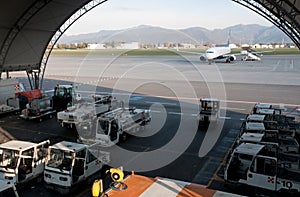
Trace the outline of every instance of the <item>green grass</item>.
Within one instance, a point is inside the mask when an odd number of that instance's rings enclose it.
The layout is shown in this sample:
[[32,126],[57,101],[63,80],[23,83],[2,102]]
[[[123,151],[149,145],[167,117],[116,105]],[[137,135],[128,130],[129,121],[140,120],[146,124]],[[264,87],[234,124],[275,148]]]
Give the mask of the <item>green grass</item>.
[[179,55],[175,52],[177,51],[168,50],[164,49],[134,49],[136,50],[131,50],[125,53],[124,54],[124,55],[135,56],[168,56]]
[[51,54],[56,55],[71,55],[76,56],[80,55],[84,56],[89,55],[112,55],[131,56],[161,56],[178,55],[174,49],[174,51],[170,50],[162,49],[136,49],[132,50],[120,49],[99,49],[95,50],[87,49],[76,49],[70,50],[58,49],[54,49]]
[[[176,56],[182,53],[176,51],[176,49],[139,49],[130,50],[120,49],[99,49],[95,50],[87,49],[78,49],[70,50],[58,49],[54,49],[51,54],[54,55],[61,55],[66,56],[64,55],[73,56],[77,56],[96,55],[103,56],[107,55],[109,56],[114,55],[119,56],[117,55],[124,56]],[[293,48],[284,48],[282,49],[256,49],[256,51],[271,51],[273,52],[264,53],[264,55],[291,55],[300,54],[300,50],[297,48],[291,49]],[[192,50],[186,50],[189,51],[203,53],[206,51],[202,49],[194,49]],[[233,48],[232,53],[238,53],[242,50],[240,49],[234,49]]]

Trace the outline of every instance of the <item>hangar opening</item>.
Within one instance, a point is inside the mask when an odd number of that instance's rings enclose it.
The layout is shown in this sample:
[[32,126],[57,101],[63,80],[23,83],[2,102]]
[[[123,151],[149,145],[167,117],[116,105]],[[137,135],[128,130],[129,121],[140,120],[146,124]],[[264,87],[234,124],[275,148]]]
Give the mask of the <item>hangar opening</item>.
[[[91,130],[95,127],[87,121],[79,125],[77,132],[69,132],[68,124],[60,117],[36,124],[21,121],[16,115],[1,119],[0,132],[2,132],[2,127],[18,138],[30,139],[31,135],[35,137],[56,140],[66,139],[71,141],[89,139],[93,134],[109,146],[118,140],[127,141],[117,146],[131,151],[129,155],[122,152],[112,153],[113,159],[112,166],[123,166],[125,170],[134,170],[147,176],[164,176],[209,186],[215,181],[223,181],[227,178],[222,174],[224,161],[241,130],[248,129],[251,125],[240,123],[245,120],[245,115],[252,109],[253,113],[259,111],[275,115],[274,103],[279,105],[275,113],[280,113],[283,108],[289,113],[299,113],[299,67],[300,57],[292,56],[285,59],[277,56],[267,57],[265,62],[249,62],[210,64],[198,62],[206,57],[190,56],[186,59],[183,55],[171,56],[131,55],[126,53],[102,56],[92,52],[87,55],[54,54],[49,57],[55,43],[74,22],[88,11],[106,1],[85,1],[75,0],[73,4],[60,0],[35,1],[31,4],[17,20],[10,20],[15,26],[6,25],[9,32],[3,38],[3,45],[0,50],[7,53],[2,56],[1,73],[9,78],[10,72],[25,71],[30,82],[31,88],[43,88],[48,93],[58,90],[57,81],[65,83],[76,81],[76,66],[80,64],[80,73],[84,82],[65,86],[68,90],[80,86],[78,100],[91,93],[107,93],[104,103],[114,97],[131,104],[130,113],[120,116],[115,122],[109,114],[100,117],[101,121],[94,123],[99,130]],[[72,165],[80,168],[72,178],[77,181],[83,171],[93,168],[92,164],[99,165],[98,160],[93,162],[95,158],[88,156],[91,164],[88,168],[83,168],[84,153],[80,152],[72,157],[66,152],[68,162],[50,162],[48,166],[58,168],[53,170],[49,168],[45,177],[50,184],[55,172],[61,174],[71,169],[69,159],[73,159]],[[241,177],[245,177],[250,157],[239,157],[244,165],[232,168],[231,172],[238,170]],[[128,140],[126,135],[119,135],[120,128],[136,128]],[[275,13],[282,10],[271,6],[273,1],[264,1]],[[291,23],[284,25],[285,33],[296,34],[288,29]],[[294,149],[282,151],[298,152],[300,145],[295,143]],[[253,121],[264,121],[265,117],[252,116]],[[143,128],[130,127],[141,120]],[[28,102],[24,101],[24,111],[29,115]],[[40,186],[29,188],[41,194]],[[259,7],[256,0],[251,2],[256,5],[256,12],[263,8]],[[272,104],[253,105],[256,102],[271,102]],[[108,154],[104,154],[101,161],[109,161]],[[91,99],[103,98],[102,95],[92,95]],[[222,77],[216,81],[215,74],[220,72]],[[84,188],[81,192],[89,193],[91,188]],[[73,95],[68,91],[63,91],[62,95]],[[66,110],[59,111],[68,114],[72,106]],[[89,112],[87,106],[76,103]],[[99,114],[111,107],[99,109]],[[289,119],[292,126],[296,128],[294,120]],[[259,122],[259,128],[263,130],[265,125]],[[234,56],[225,59],[229,62],[234,60]],[[289,137],[293,138],[293,132],[286,132]],[[207,116],[206,112],[213,112],[214,116]],[[68,167],[58,167],[59,163],[63,163]],[[222,91],[226,92],[224,97],[219,96]],[[287,123],[279,125],[287,129]],[[209,50],[210,55],[217,52],[213,50]],[[205,112],[201,114],[199,108],[203,108]],[[5,3],[7,11],[11,6]],[[207,95],[218,99],[206,98]],[[103,69],[106,75],[102,75],[101,69]],[[125,102],[120,102],[123,109]],[[68,119],[75,119],[72,114]],[[47,75],[44,76],[47,64]],[[261,146],[255,148],[259,152]],[[78,135],[81,129],[83,135]],[[70,181],[64,178],[62,182]],[[287,186],[292,187],[291,181]],[[138,110],[134,107],[147,110]],[[228,46],[221,49],[227,50]],[[272,124],[265,127],[271,128]],[[257,108],[268,108],[261,110]]]
[[[9,2],[1,2],[1,8],[0,41],[0,76],[4,76],[9,77],[9,72],[24,71],[27,73],[32,89],[37,88],[41,88],[43,83],[43,78],[49,55],[54,45],[64,32],[79,18],[87,12],[108,0],[78,0],[70,2],[63,0],[34,0],[23,2],[14,0]],[[300,34],[299,15],[300,2],[293,0],[285,0],[281,1],[269,0],[250,1],[242,0],[233,0],[233,1],[246,7],[261,15],[279,28],[300,48]]]

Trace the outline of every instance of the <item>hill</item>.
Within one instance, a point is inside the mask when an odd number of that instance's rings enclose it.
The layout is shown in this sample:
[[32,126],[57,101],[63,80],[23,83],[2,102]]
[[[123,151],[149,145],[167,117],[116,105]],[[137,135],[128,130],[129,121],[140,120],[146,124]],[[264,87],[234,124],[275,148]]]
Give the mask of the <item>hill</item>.
[[100,32],[68,36],[64,34],[58,43],[78,43],[82,42],[93,43],[118,42],[129,42],[152,43],[178,42],[179,43],[205,43],[222,44],[226,43],[230,31],[230,43],[247,43],[251,44],[258,43],[268,43],[272,42],[281,43],[284,38],[284,42],[292,42],[281,30],[274,26],[268,27],[255,24],[249,25],[237,25],[221,29],[208,30],[208,29],[201,27],[194,27],[183,29],[170,29],[154,26],[142,25],[126,29],[114,30],[101,30]]

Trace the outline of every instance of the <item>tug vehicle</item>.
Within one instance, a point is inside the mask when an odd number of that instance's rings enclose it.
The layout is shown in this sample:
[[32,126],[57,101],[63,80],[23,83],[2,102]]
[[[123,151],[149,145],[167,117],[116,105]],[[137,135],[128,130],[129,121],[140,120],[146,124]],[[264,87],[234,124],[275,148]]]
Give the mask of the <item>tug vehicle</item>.
[[[275,114],[273,113],[273,109],[263,109],[264,113],[254,114],[250,114],[245,118],[245,122],[250,123],[264,123],[265,125],[269,125],[269,128],[272,124],[274,126],[272,127],[280,130],[285,131],[286,131],[298,128],[299,122],[297,122],[295,117],[281,114]],[[269,113],[266,112],[269,111]]]
[[[54,88],[54,94],[52,97],[52,101],[53,109],[57,112],[67,109],[68,106],[72,106],[72,102],[73,98],[79,99],[80,100],[80,95],[75,95],[74,89],[72,85],[65,85],[57,84]],[[79,98],[77,98],[78,96]]]
[[0,145],[0,180],[6,181],[8,183],[12,183],[16,184],[23,183],[27,182],[35,178],[38,178],[43,173],[47,150],[47,146],[51,143],[47,140],[40,143],[36,143],[25,141],[13,140],[7,142]]
[[81,102],[69,107],[65,110],[57,113],[57,119],[59,123],[62,127],[73,128],[77,124],[80,122],[91,119],[95,116],[99,116],[104,113],[116,108],[117,108],[118,104],[118,103],[116,99],[112,99],[112,97],[107,95],[96,95],[92,97],[94,98],[93,102]]
[[202,122],[206,123],[213,122],[217,122],[220,116],[220,102],[218,99],[212,98],[202,98],[201,97],[200,102],[201,107],[200,112],[198,116],[199,121]]
[[97,148],[96,144],[90,146],[85,144],[78,143],[65,141],[63,141],[48,147],[48,154],[44,172],[44,180],[46,184],[46,188],[53,189],[57,191],[62,194],[66,194],[73,190],[76,185],[81,184],[88,180],[93,179],[93,180],[102,167],[103,164],[107,164],[109,161],[109,153],[104,152]]
[[268,103],[256,103],[253,108],[252,110],[252,114],[282,114],[282,112],[284,109],[279,106],[270,104]]
[[235,184],[243,184],[257,187],[269,190],[275,191],[279,191],[300,192],[300,181],[299,156],[294,156],[283,154],[275,154],[267,149],[267,145],[248,143],[243,143],[236,147],[233,151],[225,167],[225,172],[224,177],[225,181]]
[[264,144],[268,144],[276,146],[276,151],[283,153],[299,154],[299,144],[296,139],[293,138],[289,139],[280,139],[278,136],[278,132],[271,131],[267,131],[263,133],[249,133],[247,132],[245,133],[237,140],[238,144],[245,143],[251,143]]
[[262,133],[267,135],[265,136],[271,135],[275,132],[279,140],[294,140],[296,135],[296,130],[294,129],[286,129],[284,130],[279,128],[290,128],[288,127],[280,127],[278,126],[278,122],[274,121],[268,121],[266,122],[243,122],[241,127],[240,130],[239,136],[242,136],[245,132],[248,133]]
[[151,121],[150,110],[131,108],[117,108],[117,109],[110,111],[91,121],[87,122],[83,122],[79,123],[77,128],[78,130],[80,140],[86,143],[99,143],[100,146],[108,147],[120,142],[126,140],[128,134],[133,134],[142,131],[147,123]]

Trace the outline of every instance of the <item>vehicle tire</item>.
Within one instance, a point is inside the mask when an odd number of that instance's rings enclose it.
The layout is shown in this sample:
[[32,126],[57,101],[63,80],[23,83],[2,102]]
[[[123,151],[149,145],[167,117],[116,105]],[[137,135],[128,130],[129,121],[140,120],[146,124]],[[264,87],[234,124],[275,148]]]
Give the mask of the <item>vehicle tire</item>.
[[128,136],[127,135],[125,132],[120,135],[120,139],[122,142],[126,141]]

